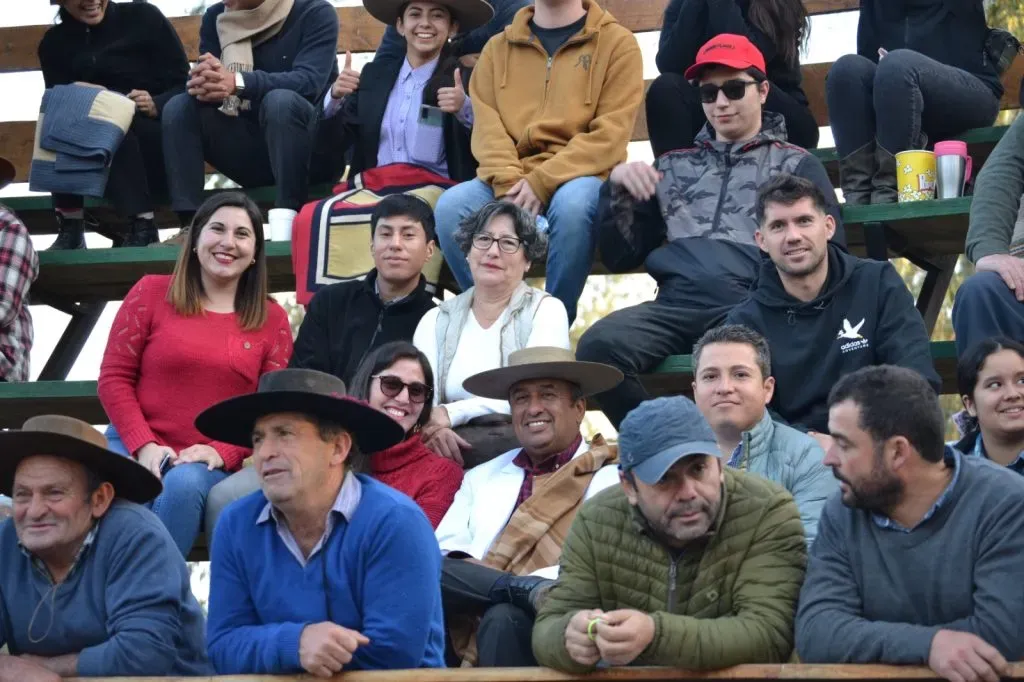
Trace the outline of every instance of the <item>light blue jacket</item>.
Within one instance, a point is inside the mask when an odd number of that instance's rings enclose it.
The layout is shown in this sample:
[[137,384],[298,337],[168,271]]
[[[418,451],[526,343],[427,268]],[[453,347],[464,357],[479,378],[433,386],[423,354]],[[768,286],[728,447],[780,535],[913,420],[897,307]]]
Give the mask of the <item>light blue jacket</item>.
[[838,490],[838,483],[829,468],[823,464],[824,452],[814,438],[786,425],[773,421],[766,409],[763,419],[750,430],[743,433],[738,454],[734,454],[729,463],[737,468],[759,475],[782,486],[792,494],[799,510],[804,528],[807,545],[811,547],[816,536],[818,520],[827,499]]

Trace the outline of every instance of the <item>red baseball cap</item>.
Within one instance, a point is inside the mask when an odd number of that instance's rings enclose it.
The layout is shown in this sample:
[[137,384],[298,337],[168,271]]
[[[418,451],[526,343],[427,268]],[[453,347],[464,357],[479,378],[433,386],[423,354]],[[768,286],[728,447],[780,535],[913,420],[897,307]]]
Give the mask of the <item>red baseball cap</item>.
[[761,52],[749,39],[744,36],[733,34],[719,34],[704,44],[697,53],[696,62],[686,70],[684,77],[688,80],[698,79],[704,67],[718,65],[740,70],[752,68],[758,69],[762,74],[767,73],[764,58]]

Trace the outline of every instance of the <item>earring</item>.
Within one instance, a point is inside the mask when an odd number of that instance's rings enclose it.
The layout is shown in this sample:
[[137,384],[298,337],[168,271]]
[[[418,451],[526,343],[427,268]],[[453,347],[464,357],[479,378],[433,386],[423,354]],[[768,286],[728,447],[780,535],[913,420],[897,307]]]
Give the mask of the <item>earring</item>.
[[251,265],[254,265],[256,262],[256,260],[254,259],[251,260]]
[[198,247],[194,247],[193,249],[193,253],[198,253],[197,248]]

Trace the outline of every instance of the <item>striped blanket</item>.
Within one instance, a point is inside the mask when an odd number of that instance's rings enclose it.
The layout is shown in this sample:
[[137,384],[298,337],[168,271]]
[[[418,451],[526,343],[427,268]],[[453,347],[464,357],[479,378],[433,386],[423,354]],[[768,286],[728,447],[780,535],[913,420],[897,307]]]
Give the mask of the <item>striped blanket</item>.
[[55,86],[44,93],[37,125],[30,174],[30,191],[55,192],[101,197],[105,190],[111,161],[131,124],[135,113],[135,103],[123,95],[90,85],[73,84]]
[[[370,218],[375,207],[385,196],[398,193],[412,194],[424,200],[433,208],[442,192],[456,183],[418,166],[409,164],[393,164],[364,171],[348,182],[335,186],[333,197],[305,204],[293,223],[292,242],[292,259],[296,282],[296,298],[300,304],[307,305],[319,288],[333,283],[361,279],[374,267],[370,246]],[[428,290],[434,292],[444,261],[439,247],[424,269]]]

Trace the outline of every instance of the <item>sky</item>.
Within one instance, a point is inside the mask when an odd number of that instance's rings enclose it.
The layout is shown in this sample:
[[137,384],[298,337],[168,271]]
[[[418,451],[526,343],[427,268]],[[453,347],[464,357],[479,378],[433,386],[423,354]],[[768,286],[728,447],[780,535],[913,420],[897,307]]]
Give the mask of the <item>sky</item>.
[[[831,62],[843,54],[855,51],[856,16],[854,12],[813,17],[808,51],[802,55],[802,63]],[[40,72],[13,74],[0,74],[0,121],[34,120],[44,90]],[[70,317],[45,306],[32,306],[36,337],[31,356],[32,378],[36,378],[57,343]],[[109,304],[69,375],[68,380],[91,380],[97,378],[100,360],[119,302]],[[0,27],[53,23],[57,11],[44,0],[0,0]],[[653,78],[658,74],[654,63],[658,34],[650,33],[637,36],[643,51],[645,78]],[[196,5],[196,0],[149,0],[169,17],[183,14]],[[636,295],[640,300],[653,297],[654,291],[653,281],[643,276],[636,278]],[[630,160],[651,160],[649,144],[643,142],[630,144]],[[11,186],[0,192],[0,196],[21,196],[29,193],[25,184]],[[86,237],[89,248],[109,247],[110,241],[93,234]],[[34,237],[35,248],[42,250],[52,242],[53,236]],[[821,146],[831,146],[831,136],[826,129],[822,134]],[[338,0],[333,3],[339,6],[360,5],[356,0]],[[355,60],[357,67],[370,56]]]

